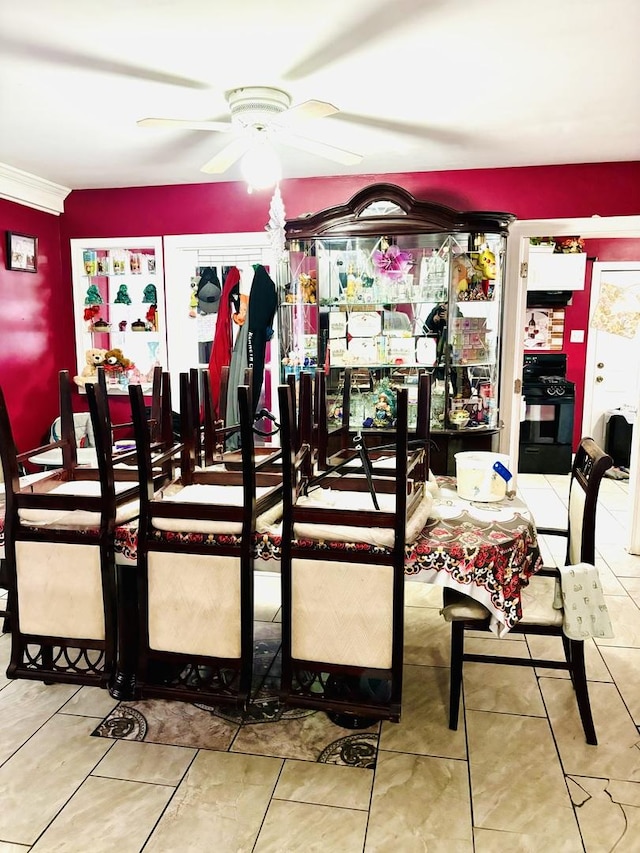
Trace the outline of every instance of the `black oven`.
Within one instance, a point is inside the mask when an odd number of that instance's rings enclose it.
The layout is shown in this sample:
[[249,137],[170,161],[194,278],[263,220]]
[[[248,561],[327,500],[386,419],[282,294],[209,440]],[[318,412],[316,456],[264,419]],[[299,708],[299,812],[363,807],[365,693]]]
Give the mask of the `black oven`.
[[524,355],[523,381],[524,419],[520,424],[519,471],[523,473],[569,473],[571,469],[575,397],[575,384],[566,379],[566,354],[542,353]]

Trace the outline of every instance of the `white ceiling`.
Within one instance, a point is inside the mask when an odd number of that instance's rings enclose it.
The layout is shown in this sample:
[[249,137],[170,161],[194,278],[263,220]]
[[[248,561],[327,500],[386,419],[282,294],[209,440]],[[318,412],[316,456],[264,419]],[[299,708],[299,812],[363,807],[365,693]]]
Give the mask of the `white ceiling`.
[[362,153],[363,162],[346,168],[314,155],[279,146],[285,178],[294,177],[633,160],[640,159],[640,0],[255,0],[0,0],[0,162],[72,188],[86,188],[195,183],[239,179],[238,164],[221,176],[205,175],[198,169],[229,141],[230,135],[210,132],[137,127],[136,120],[148,116],[227,120],[226,90],[243,86],[278,86],[290,93],[295,104],[311,98],[330,102],[342,111],[338,115],[305,123],[299,130],[308,136]]

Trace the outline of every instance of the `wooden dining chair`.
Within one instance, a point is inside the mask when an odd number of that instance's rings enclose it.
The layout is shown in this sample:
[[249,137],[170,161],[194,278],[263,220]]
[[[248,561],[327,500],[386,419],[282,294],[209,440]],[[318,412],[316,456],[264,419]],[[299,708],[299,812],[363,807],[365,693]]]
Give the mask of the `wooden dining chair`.
[[[568,638],[563,631],[565,616],[556,592],[556,583],[562,582],[558,567],[544,567],[532,577],[523,597],[522,619],[511,629],[511,633],[556,636],[562,639],[564,661],[525,657],[495,656],[465,652],[465,631],[489,631],[489,612],[478,602],[457,591],[445,588],[443,614],[446,621],[451,622],[450,729],[457,729],[464,662],[468,661],[566,670],[570,674],[587,743],[596,745],[597,741],[590,704],[585,666],[584,640]],[[537,534],[561,536],[567,540],[565,566],[593,566],[595,562],[595,538],[597,502],[600,485],[604,474],[612,465],[611,457],[599,448],[591,438],[586,437],[581,440],[575,456],[570,477],[568,512],[568,523],[565,529],[537,528]]]
[[[416,536],[427,520],[432,501],[422,482],[414,479],[425,451],[408,452],[406,390],[399,391],[396,465],[393,477],[367,476],[352,472],[315,474],[309,462],[313,449],[304,441],[296,453],[291,436],[294,430],[292,389],[286,384],[278,388],[283,447],[282,610],[282,700],[291,705],[326,710],[342,725],[356,727],[364,720],[399,719],[401,710],[404,602],[404,567],[405,541]],[[371,486],[382,509],[374,510]]]
[[137,474],[125,468],[116,470],[111,450],[113,430],[104,394],[93,399],[95,385],[87,386],[98,468],[78,466],[75,461],[75,438],[73,424],[66,424],[71,414],[64,396],[66,383],[62,376],[60,401],[63,438],[35,451],[60,448],[64,465],[27,487],[20,483],[19,465],[35,452],[17,452],[5,399],[0,388],[0,449],[6,489],[5,544],[11,623],[11,657],[7,673],[10,678],[40,679],[47,683],[62,682],[106,687],[114,674],[116,655],[115,627],[114,526],[138,515]]
[[[153,697],[198,702],[244,705],[248,700],[251,684],[253,652],[253,582],[254,538],[259,516],[276,523],[280,516],[281,489],[280,478],[262,474],[254,458],[250,387],[239,387],[242,471],[199,467],[190,447],[181,442],[165,449],[165,457],[180,458],[180,476],[158,489],[153,480],[154,467],[140,389],[131,385],[130,392],[139,462],[141,494],[138,539],[138,640],[136,695],[142,698]],[[181,412],[192,412],[189,377],[181,374]]]
[[[349,429],[351,388],[351,369],[346,367],[345,372],[343,399],[343,423],[332,430],[328,429],[326,391],[324,373],[315,388],[313,433],[315,446],[317,450],[317,466],[319,470],[326,470],[335,466],[347,464],[353,471],[359,464],[360,455],[356,446],[360,440],[358,436],[365,434],[363,430]],[[426,470],[419,475],[428,478],[430,470],[430,424],[431,378],[427,372],[421,372],[418,377],[416,415],[415,425],[408,429],[408,449],[424,448],[423,464]],[[368,453],[374,472],[393,474],[394,467],[395,429],[384,430],[384,440],[380,440],[376,434],[376,444],[368,448]],[[329,453],[329,447],[335,443],[339,446]]]
[[[223,465],[231,470],[240,470],[242,465],[242,454],[238,447],[240,440],[240,424],[238,419],[228,421],[226,404],[229,368],[224,366],[221,373],[221,394],[226,402],[220,404],[220,416],[216,419],[213,409],[209,370],[190,371],[189,378],[191,401],[191,410],[184,435],[186,441],[193,444],[195,457],[199,466],[206,468],[218,465]],[[277,428],[273,428],[269,433],[259,427],[258,423],[261,419],[262,413],[254,414],[254,454],[259,461],[266,461],[268,456],[273,463],[279,456],[279,445],[271,442],[259,443],[261,437],[270,440],[277,432]],[[244,375],[243,384],[252,387],[252,368],[246,368]],[[269,412],[268,416],[274,420]]]

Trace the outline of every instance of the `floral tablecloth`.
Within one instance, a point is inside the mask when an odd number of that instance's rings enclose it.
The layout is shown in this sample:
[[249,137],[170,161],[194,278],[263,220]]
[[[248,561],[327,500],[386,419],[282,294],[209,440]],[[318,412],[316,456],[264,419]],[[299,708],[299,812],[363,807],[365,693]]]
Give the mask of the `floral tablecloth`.
[[[492,627],[499,636],[505,634],[521,617],[521,591],[541,564],[535,528],[526,505],[519,498],[492,503],[469,502],[458,497],[453,478],[439,478],[440,491],[435,501],[431,517],[415,542],[406,545],[405,573],[409,579],[457,589],[482,603],[492,613]],[[137,523],[133,523],[117,528],[115,544],[116,560],[121,565],[135,565],[137,557]],[[255,558],[260,562],[280,560],[281,538],[278,532],[255,534]],[[361,543],[321,542],[307,540],[297,544],[326,551],[328,557],[355,550],[380,553],[380,547]],[[231,535],[157,533],[168,541],[178,540],[184,537],[203,542],[213,549],[239,540]],[[4,552],[3,517],[0,526],[0,546]]]

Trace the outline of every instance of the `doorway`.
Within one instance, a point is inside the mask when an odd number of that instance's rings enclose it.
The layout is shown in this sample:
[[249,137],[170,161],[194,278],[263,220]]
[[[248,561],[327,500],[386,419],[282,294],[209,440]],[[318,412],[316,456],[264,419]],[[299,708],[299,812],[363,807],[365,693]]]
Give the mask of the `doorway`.
[[620,409],[634,411],[633,401],[638,399],[640,384],[640,350],[639,346],[640,316],[640,262],[597,262],[593,265],[590,300],[590,327],[586,357],[584,406],[582,422],[584,432],[588,432],[602,446],[606,446],[607,428],[612,412]]
[[[528,262],[529,237],[543,237],[550,234],[557,236],[572,236],[578,234],[584,238],[640,238],[640,216],[612,217],[594,217],[590,218],[518,221],[511,226],[508,241],[504,328],[513,330],[508,338],[515,343],[512,348],[506,347],[502,368],[501,395],[504,428],[501,434],[500,451],[510,455],[513,471],[518,471],[518,450],[522,404],[523,336],[518,332],[525,327],[526,307],[526,278],[521,276],[522,264]],[[629,513],[630,523],[626,545],[630,553],[640,555],[640,431],[635,429],[631,449],[629,497]],[[636,400],[627,400],[631,405],[640,406],[640,393],[636,390]],[[585,375],[585,387],[593,385],[594,377]]]

